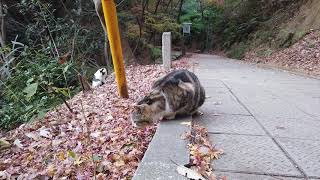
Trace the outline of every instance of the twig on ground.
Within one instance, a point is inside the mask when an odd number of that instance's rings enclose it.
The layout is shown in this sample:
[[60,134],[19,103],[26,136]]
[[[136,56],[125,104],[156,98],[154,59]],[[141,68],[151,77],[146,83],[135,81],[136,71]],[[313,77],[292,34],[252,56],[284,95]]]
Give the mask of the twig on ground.
[[[87,119],[85,113],[83,106],[83,103],[81,99],[80,98],[81,111],[83,115],[83,119],[84,118],[87,131],[87,142],[88,140],[87,144],[90,144],[90,130]],[[93,163],[94,169],[93,176],[94,174],[94,180],[96,180],[96,162],[95,162],[93,153],[91,153],[91,158]]]

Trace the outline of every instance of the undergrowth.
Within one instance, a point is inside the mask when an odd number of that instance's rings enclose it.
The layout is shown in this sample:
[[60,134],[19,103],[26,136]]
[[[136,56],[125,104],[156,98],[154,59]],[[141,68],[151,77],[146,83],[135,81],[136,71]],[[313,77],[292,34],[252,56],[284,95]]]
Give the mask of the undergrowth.
[[[36,0],[28,2],[24,1],[16,5],[20,8],[20,13],[26,17],[30,23],[26,24],[25,31],[17,39],[23,42],[18,44],[22,47],[20,51],[15,53],[15,63],[10,66],[11,76],[1,81],[0,128],[3,129],[10,129],[22,123],[30,121],[44,117],[47,111],[69,99],[80,90],[77,74],[87,75],[87,77],[91,77],[97,65],[95,60],[96,56],[103,47],[103,41],[98,37],[103,37],[102,30],[98,21],[97,22],[98,28],[81,23],[82,18],[91,18],[89,14],[81,16],[72,13],[64,17],[58,17],[53,14],[55,11],[53,4],[43,2]],[[1,51],[5,49],[11,49],[5,46]]]

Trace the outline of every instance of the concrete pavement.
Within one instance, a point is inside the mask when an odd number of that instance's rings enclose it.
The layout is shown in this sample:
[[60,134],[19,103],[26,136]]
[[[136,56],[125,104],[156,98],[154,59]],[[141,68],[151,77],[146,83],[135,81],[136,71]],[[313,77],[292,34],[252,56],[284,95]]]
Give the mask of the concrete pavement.
[[177,119],[164,121],[160,123],[154,136],[146,151],[144,156],[138,167],[132,180],[185,180],[184,176],[179,175],[176,171],[177,165],[172,162],[173,161],[180,165],[189,164],[189,151],[187,148],[188,141],[181,139],[181,135],[186,132],[190,132],[190,127],[183,124],[190,124],[192,119],[189,115],[188,117],[181,117]]
[[229,179],[243,180],[304,179],[320,179],[320,80],[295,75],[279,70],[263,69],[251,64],[247,64],[237,60],[231,60],[216,56],[199,54],[192,57],[193,61],[199,63],[195,68],[195,72],[204,86],[208,97],[202,108],[204,116],[194,118],[195,122],[208,128],[213,143],[224,150],[225,154],[218,160],[214,161],[212,165],[219,176],[225,176]]

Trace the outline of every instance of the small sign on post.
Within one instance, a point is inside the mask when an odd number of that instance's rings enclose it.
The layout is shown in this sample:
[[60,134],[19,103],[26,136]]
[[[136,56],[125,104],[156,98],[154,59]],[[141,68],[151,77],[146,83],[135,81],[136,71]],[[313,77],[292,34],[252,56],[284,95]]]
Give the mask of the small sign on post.
[[171,66],[171,32],[164,32],[162,36],[162,53],[163,65],[165,69],[166,70],[170,70]]
[[183,35],[186,34],[191,34],[190,28],[191,30],[191,24],[193,23],[182,23],[183,31]]
[[186,23],[182,23],[182,33],[183,37],[182,38],[182,55],[184,56],[186,54],[185,39],[185,34],[189,34],[190,35],[191,33],[191,29],[190,31],[191,27],[191,24],[193,23],[189,23],[185,22]]

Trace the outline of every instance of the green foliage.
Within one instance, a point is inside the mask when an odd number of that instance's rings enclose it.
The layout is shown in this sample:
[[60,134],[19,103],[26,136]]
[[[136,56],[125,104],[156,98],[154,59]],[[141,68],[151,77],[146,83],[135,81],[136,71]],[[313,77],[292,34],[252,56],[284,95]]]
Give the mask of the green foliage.
[[233,45],[227,53],[228,56],[235,59],[239,59],[243,58],[244,55],[247,49],[247,47],[245,43],[241,42],[241,43]]
[[25,95],[27,100],[30,101],[30,98],[34,95],[36,94],[38,86],[38,82],[37,82],[30,84],[29,83],[31,81],[33,81],[33,78],[29,79],[27,82],[28,84],[27,85],[25,89],[24,87],[23,93],[27,94]]
[[179,40],[181,37],[180,29],[181,29],[180,25],[171,17],[165,14],[160,13],[158,14],[152,14],[150,13],[145,16],[145,22],[146,32],[150,34],[154,34],[160,37],[161,37],[163,32],[171,32],[173,42]]
[[221,38],[220,41],[223,41],[222,45],[224,48],[228,48],[235,43],[247,40],[249,36],[250,33],[255,31],[259,23],[256,17],[252,17],[246,21],[242,22],[237,18],[226,20],[221,21],[219,22],[221,23],[217,24],[216,33],[217,33],[221,34]]
[[274,52],[269,48],[262,48],[264,49],[259,49],[261,50],[257,51],[257,55],[261,57],[265,57],[269,56]]
[[152,60],[157,60],[155,59],[161,58],[162,54],[162,52],[161,48],[157,47],[152,47],[150,48],[151,50],[151,56]]
[[190,22],[192,23],[191,34],[196,37],[203,34],[205,31],[206,26],[206,22],[202,19],[201,13],[197,11],[191,11],[186,14],[185,14],[180,18],[181,20],[181,22]]
[[188,41],[196,41],[199,45],[200,47],[204,47],[204,49],[211,48],[211,46],[212,42],[208,42],[208,40],[212,41],[214,32],[216,29],[218,24],[222,21],[223,9],[219,6],[217,4],[213,3],[210,1],[201,1],[202,5],[200,7],[198,1],[195,1],[187,0],[184,5],[183,8],[183,13],[179,20],[182,22],[187,22],[192,23],[191,28],[191,37]]
[[[96,54],[99,54],[103,48],[103,32],[97,17],[87,14],[82,16],[76,14],[71,10],[65,17],[57,16],[55,7],[57,4],[51,3],[47,3],[36,0],[30,1],[22,1],[19,5],[21,15],[28,16],[28,22],[25,26],[25,32],[21,32],[23,37],[20,38],[26,45],[23,51],[16,56],[15,66],[11,67],[12,75],[9,79],[5,80],[4,84],[0,84],[1,91],[0,116],[0,128],[9,129],[21,123],[43,117],[48,110],[62,103],[62,98],[69,99],[80,90],[77,75],[79,73],[89,76],[93,75],[87,73],[92,71],[88,65],[95,64]],[[97,27],[90,24],[82,23],[82,19],[91,19],[94,17]],[[67,54],[71,55],[68,57],[63,57]],[[86,2],[82,7],[86,7]],[[62,61],[61,62],[61,58],[66,58]],[[92,9],[94,7],[88,6]]]
[[[44,54],[44,51],[37,51],[27,48],[22,56],[20,56],[20,60],[18,64],[15,68],[15,73],[6,81],[4,91],[4,99],[8,104],[1,109],[0,114],[0,126],[3,128],[9,128],[10,126],[40,117],[52,107],[61,103],[60,97],[69,98],[78,90],[77,87],[78,86],[76,72],[74,63],[70,63],[62,65],[58,63],[57,59]],[[68,88],[61,89],[66,86]]]

